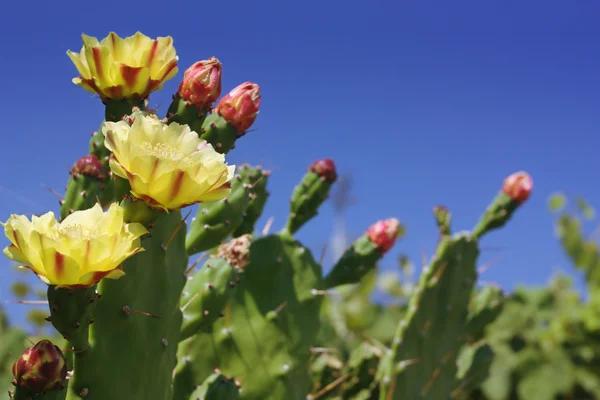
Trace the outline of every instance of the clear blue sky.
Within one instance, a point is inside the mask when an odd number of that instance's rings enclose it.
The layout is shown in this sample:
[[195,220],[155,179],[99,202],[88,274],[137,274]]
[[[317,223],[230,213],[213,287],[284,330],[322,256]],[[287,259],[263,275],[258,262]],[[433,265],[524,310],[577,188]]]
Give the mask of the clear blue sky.
[[[102,38],[112,29],[123,37],[139,30],[150,36],[172,36],[180,58],[180,74],[150,99],[165,111],[186,67],[195,61],[216,55],[224,65],[223,93],[246,80],[261,84],[264,105],[253,132],[244,137],[228,158],[231,163],[260,163],[274,170],[266,216],[274,216],[276,230],[285,223],[289,195],[309,164],[317,158],[333,157],[341,173],[353,174],[358,203],[347,211],[347,226],[354,237],[378,219],[396,216],[408,225],[408,235],[388,257],[387,267],[394,267],[397,254],[405,252],[417,262],[423,248],[431,255],[437,236],[430,208],[439,202],[448,206],[454,214],[455,229],[470,229],[509,173],[525,168],[535,179],[534,195],[507,228],[484,239],[481,263],[501,257],[481,279],[497,282],[509,290],[517,283],[544,283],[557,265],[571,271],[553,235],[552,218],[546,210],[546,197],[556,189],[586,197],[592,204],[600,205],[598,155],[600,116],[600,3],[593,1],[451,1],[273,1],[181,2],[40,1],[10,2],[3,6],[0,114],[2,121],[1,146],[0,219],[6,220],[10,213],[41,213],[59,208],[56,199],[40,186],[44,183],[62,191],[72,162],[87,151],[88,135],[100,125],[104,110],[100,101],[70,82],[77,72],[64,52],[81,49],[81,32]],[[332,207],[325,204],[319,218],[304,228],[299,236],[317,255],[332,231]],[[0,274],[2,299],[7,299],[8,261]]]

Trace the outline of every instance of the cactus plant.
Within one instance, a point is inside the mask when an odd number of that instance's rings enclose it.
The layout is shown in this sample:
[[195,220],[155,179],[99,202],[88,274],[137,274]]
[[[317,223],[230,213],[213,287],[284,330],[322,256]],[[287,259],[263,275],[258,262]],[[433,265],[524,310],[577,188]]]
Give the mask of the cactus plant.
[[[72,82],[99,96],[105,108],[105,119],[89,144],[89,153],[78,160],[72,169],[58,222],[52,211],[41,216],[12,215],[3,225],[10,243],[4,254],[35,273],[48,287],[49,320],[66,343],[43,341],[25,352],[14,371],[16,399],[106,400],[111,399],[183,400],[188,399],[300,399],[336,395],[351,399],[417,397],[430,380],[438,380],[424,395],[429,398],[448,395],[458,382],[479,382],[484,345],[466,349],[460,375],[455,364],[461,345],[468,345],[466,326],[476,337],[495,314],[486,298],[467,321],[469,303],[476,276],[477,240],[486,232],[504,225],[531,190],[531,179],[523,173],[508,178],[501,194],[485,213],[473,234],[450,235],[450,215],[438,214],[441,236],[436,257],[414,290],[410,302],[392,312],[377,329],[393,341],[388,349],[374,338],[355,340],[360,345],[343,354],[337,369],[323,354],[309,369],[314,347],[329,327],[323,320],[329,297],[341,293],[363,300],[372,287],[379,262],[404,231],[396,218],[378,221],[357,238],[326,275],[311,253],[294,235],[318,213],[338,175],[332,159],[315,160],[292,195],[287,223],[279,232],[260,236],[254,229],[266,203],[268,171],[255,167],[227,165],[228,154],[254,123],[261,104],[260,86],[244,81],[216,103],[221,92],[222,65],[215,57],[188,67],[164,119],[148,108],[148,97],[176,74],[179,63],[171,37],[149,38],[139,32],[125,39],[112,32],[101,41],[83,34],[83,47],[79,53],[67,52],[80,74]],[[208,258],[199,270],[188,265],[190,254]],[[186,207],[198,204],[199,211],[188,227]],[[396,334],[389,328],[391,319],[397,324]],[[318,375],[318,386],[310,380]]]

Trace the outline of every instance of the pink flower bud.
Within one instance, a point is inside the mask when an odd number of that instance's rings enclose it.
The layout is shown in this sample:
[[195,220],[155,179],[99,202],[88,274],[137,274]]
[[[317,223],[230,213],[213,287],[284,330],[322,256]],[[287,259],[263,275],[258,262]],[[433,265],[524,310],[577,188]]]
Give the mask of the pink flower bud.
[[245,82],[235,88],[228,94],[221,99],[213,111],[220,115],[235,127],[239,134],[242,135],[247,131],[254,122],[259,111],[261,101],[260,86],[251,82]]
[[531,176],[523,171],[514,173],[505,179],[502,190],[505,193],[514,201],[518,203],[522,203],[528,199],[531,193],[533,186],[533,182]]
[[72,167],[70,171],[70,175],[86,175],[95,177],[100,180],[104,180],[104,174],[103,167],[99,159],[94,155],[87,155],[78,159]]
[[209,105],[216,101],[221,93],[221,79],[222,65],[217,58],[212,57],[208,60],[198,61],[191,66],[184,72],[184,76],[178,90],[179,94],[183,99],[199,108]]
[[13,383],[17,386],[24,388],[35,393],[59,389],[63,388],[63,381],[65,380],[67,372],[66,362],[62,351],[49,340],[42,340],[35,345],[26,349],[12,368],[14,379]]
[[395,242],[398,236],[400,228],[400,224],[398,220],[394,218],[379,221],[371,226],[367,232],[369,239],[384,253],[391,249]]
[[335,165],[332,159],[322,159],[316,161],[310,166],[309,171],[313,172],[320,176],[324,179],[330,182],[335,182],[337,179],[337,174],[336,170]]

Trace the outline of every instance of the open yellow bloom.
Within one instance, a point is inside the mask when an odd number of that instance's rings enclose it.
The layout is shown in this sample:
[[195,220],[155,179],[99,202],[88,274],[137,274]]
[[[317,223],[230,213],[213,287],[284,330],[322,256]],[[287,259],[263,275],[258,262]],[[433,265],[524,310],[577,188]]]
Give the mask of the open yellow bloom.
[[145,99],[152,92],[161,88],[164,82],[175,76],[178,70],[177,65],[178,60],[171,37],[160,37],[153,40],[139,32],[127,38],[120,38],[116,33],[112,32],[100,42],[94,37],[82,35],[84,45],[79,53],[68,51],[67,53],[81,75],[73,79],[74,83],[93,93],[97,93],[103,99]]
[[102,207],[98,204],[87,210],[74,212],[58,224],[52,211],[39,217],[33,216],[31,221],[23,215],[11,215],[7,222],[3,223],[5,234],[12,244],[4,249],[4,254],[11,259],[21,263],[22,267],[30,269],[46,284],[60,287],[79,288],[90,287],[103,278],[117,279],[125,274],[121,269],[121,263],[132,255],[142,251],[140,237],[148,232],[140,223],[125,224],[123,218],[124,209],[113,203],[107,212],[103,212]]
[[113,173],[130,181],[132,195],[143,200],[151,207],[166,210],[174,210],[196,203],[216,201],[225,198],[230,192],[230,180],[233,178],[235,167],[226,165],[223,155],[215,151],[213,147],[204,140],[199,139],[198,135],[187,126],[174,123],[167,125],[153,116],[140,116],[130,125],[125,121],[104,123],[105,146],[112,152],[110,167]]

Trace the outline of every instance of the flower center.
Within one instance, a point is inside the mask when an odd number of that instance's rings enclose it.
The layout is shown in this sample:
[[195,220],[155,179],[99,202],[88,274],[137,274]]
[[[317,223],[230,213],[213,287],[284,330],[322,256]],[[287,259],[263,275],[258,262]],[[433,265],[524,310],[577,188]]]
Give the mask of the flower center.
[[67,236],[71,238],[81,239],[88,240],[96,238],[102,234],[101,230],[94,229],[78,224],[70,224],[66,225],[58,225],[55,230],[54,235],[55,240],[59,240],[61,236]]
[[154,146],[148,142],[143,142],[141,148],[149,154],[161,160],[173,161],[178,162],[183,162],[189,165],[194,165],[195,163],[193,160],[186,156],[178,150],[172,147],[167,144],[161,143],[155,144]]

